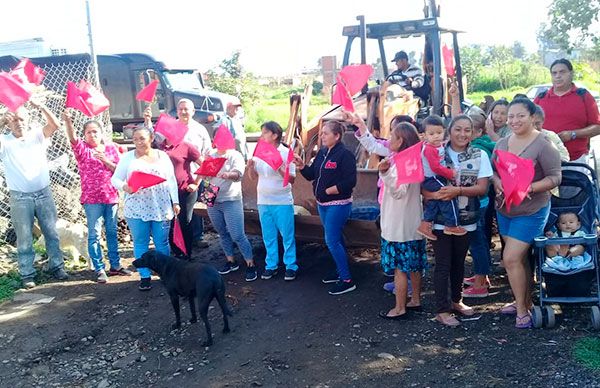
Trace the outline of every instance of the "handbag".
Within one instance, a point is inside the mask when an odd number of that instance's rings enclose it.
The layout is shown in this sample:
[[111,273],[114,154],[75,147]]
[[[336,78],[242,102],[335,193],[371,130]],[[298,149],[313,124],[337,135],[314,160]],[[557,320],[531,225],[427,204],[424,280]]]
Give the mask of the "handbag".
[[205,204],[209,207],[213,207],[217,197],[220,187],[215,185],[211,183],[207,180],[201,180],[199,188],[198,201],[199,201]]

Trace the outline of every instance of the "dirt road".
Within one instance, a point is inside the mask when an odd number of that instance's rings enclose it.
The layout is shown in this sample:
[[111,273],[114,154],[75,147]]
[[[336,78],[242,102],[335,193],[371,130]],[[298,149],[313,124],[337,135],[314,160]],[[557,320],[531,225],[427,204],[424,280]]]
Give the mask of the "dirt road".
[[[565,310],[554,330],[518,330],[513,328],[514,318],[500,316],[496,311],[509,297],[505,278],[497,276],[492,296],[476,306],[482,317],[454,329],[443,327],[434,320],[430,273],[426,277],[423,313],[416,313],[406,322],[383,321],[376,314],[392,306],[393,297],[380,288],[386,280],[378,267],[376,251],[352,251],[356,260],[351,268],[358,284],[357,292],[336,297],[328,295],[320,279],[333,265],[324,246],[308,244],[299,247],[301,271],[296,282],[284,282],[281,274],[268,281],[244,282],[242,270],[226,276],[228,301],[233,308],[232,333],[221,334],[222,320],[215,301],[209,315],[213,327],[215,345],[209,349],[200,346],[204,333],[203,324],[185,325],[181,330],[169,331],[174,318],[168,298],[158,281],[149,293],[137,291],[137,277],[113,279],[106,285],[96,285],[90,272],[78,272],[66,283],[48,283],[26,293],[39,302],[11,302],[0,305],[0,387],[250,387],[254,386],[319,387],[512,387],[600,387],[600,375],[586,370],[572,360],[571,347],[577,338],[591,335],[587,310]],[[197,259],[216,265],[222,264],[217,238],[210,236],[211,247],[201,252]],[[257,258],[264,257],[264,250],[258,240],[253,240]],[[190,317],[186,303],[182,303],[182,319]]]

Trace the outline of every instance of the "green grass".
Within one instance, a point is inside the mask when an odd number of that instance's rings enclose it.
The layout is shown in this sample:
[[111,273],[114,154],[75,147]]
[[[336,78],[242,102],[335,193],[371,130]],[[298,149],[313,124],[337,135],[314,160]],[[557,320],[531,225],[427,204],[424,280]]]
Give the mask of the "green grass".
[[579,339],[574,345],[573,350],[573,355],[576,361],[577,361],[587,368],[596,371],[600,371],[600,338],[592,337]]
[[0,276],[0,303],[8,299],[12,298],[16,290],[20,288],[21,280],[19,274],[15,271],[11,271],[6,274]]
[[513,96],[518,93],[525,93],[529,88],[516,87],[512,88],[503,90],[499,90],[492,92],[476,92],[468,93],[466,98],[470,100],[474,103],[478,104],[484,100],[484,96],[490,95],[496,100],[501,99],[499,98],[504,98],[508,100],[512,100]]

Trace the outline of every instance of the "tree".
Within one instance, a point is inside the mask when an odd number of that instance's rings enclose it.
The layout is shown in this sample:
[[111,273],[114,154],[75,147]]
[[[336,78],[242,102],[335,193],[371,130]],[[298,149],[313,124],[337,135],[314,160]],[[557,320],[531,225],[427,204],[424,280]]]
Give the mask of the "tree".
[[600,0],[553,0],[548,11],[549,23],[543,25],[538,35],[539,42],[553,43],[563,49],[569,51],[574,48],[582,45],[592,37],[591,26],[598,21],[598,16],[600,9]]
[[461,64],[462,71],[467,80],[467,89],[472,91],[472,85],[474,85],[483,65],[483,57],[482,50],[481,46],[477,45],[469,45],[461,48],[460,52]]
[[500,83],[502,89],[509,87],[510,80],[511,76],[511,68],[507,65],[514,60],[513,55],[511,48],[503,45],[487,47],[486,56],[490,65],[498,75]]
[[512,46],[512,53],[515,59],[525,59],[526,53],[526,51],[524,47],[521,42],[515,41]]
[[229,77],[234,78],[241,78],[242,74],[242,67],[240,63],[240,51],[236,51],[232,54],[231,58],[227,58],[223,60],[219,66]]
[[235,51],[231,57],[223,60],[217,69],[210,69],[205,74],[206,85],[212,89],[224,93],[236,96],[241,100],[244,105],[250,105],[256,102],[259,98],[258,83],[253,74],[244,72],[239,61],[240,55],[240,51]]

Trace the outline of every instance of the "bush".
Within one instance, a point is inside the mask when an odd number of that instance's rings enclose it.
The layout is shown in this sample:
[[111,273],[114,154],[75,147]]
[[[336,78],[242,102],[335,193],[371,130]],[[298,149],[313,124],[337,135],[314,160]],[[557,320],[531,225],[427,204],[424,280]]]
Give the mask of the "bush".
[[6,274],[0,276],[0,302],[4,301],[13,297],[15,291],[19,288],[20,284],[20,278],[19,274],[15,271],[11,271]]
[[598,371],[600,371],[600,338],[589,337],[580,339],[575,343],[573,350],[573,355],[576,360],[587,368]]

